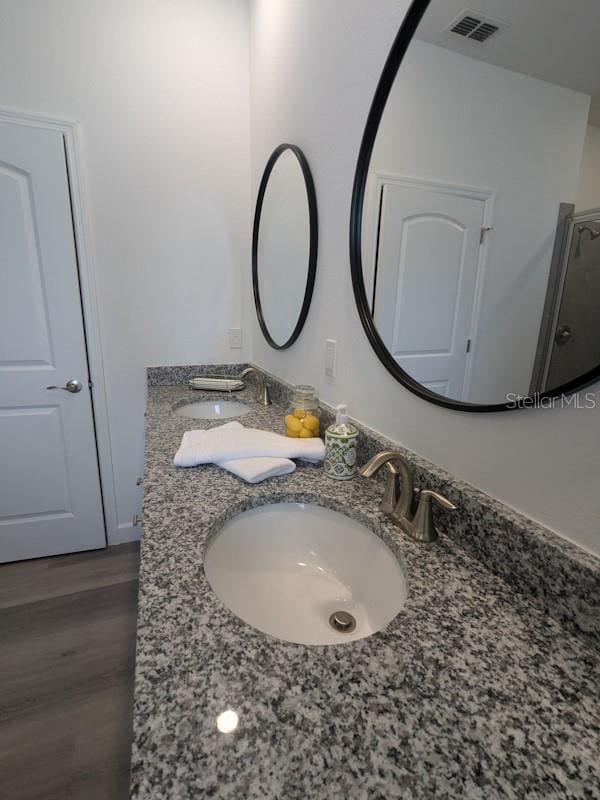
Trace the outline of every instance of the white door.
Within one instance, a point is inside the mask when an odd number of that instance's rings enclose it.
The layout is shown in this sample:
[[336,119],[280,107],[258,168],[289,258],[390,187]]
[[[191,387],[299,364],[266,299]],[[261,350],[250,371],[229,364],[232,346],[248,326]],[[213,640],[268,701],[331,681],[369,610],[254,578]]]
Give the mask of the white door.
[[388,349],[403,369],[429,390],[456,399],[466,399],[465,377],[468,355],[471,349],[470,338],[478,270],[481,233],[484,223],[485,202],[481,200],[443,192],[433,188],[387,183],[382,186],[381,206],[373,306],[376,327]]
[[[0,563],[106,546],[96,447],[63,135],[59,132],[0,121]],[[80,381],[81,390],[73,393],[60,389],[70,381]]]

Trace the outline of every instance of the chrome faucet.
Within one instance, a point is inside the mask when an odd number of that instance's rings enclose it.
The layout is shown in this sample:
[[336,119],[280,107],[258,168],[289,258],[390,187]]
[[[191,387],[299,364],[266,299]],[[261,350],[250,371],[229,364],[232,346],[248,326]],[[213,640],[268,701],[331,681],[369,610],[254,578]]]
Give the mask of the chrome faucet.
[[259,372],[255,367],[248,367],[241,372],[238,379],[242,379],[250,374],[256,375],[258,381],[259,391],[259,401],[263,406],[267,406],[271,405],[271,401],[267,385],[261,372]]
[[[435,526],[432,509],[432,500],[446,510],[456,510],[456,506],[440,494],[430,490],[418,490],[418,505],[414,513],[415,490],[408,462],[396,451],[388,450],[378,454],[359,470],[362,477],[372,477],[385,465],[387,472],[387,480],[384,495],[379,508],[387,515],[413,540],[423,542],[434,542],[438,537],[438,532]],[[401,489],[397,486],[400,479]]]

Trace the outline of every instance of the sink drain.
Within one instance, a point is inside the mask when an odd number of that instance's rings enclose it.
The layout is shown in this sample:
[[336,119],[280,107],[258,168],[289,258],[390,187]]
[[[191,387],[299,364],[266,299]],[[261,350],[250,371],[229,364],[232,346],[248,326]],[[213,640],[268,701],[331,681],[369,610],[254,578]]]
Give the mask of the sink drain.
[[356,620],[354,616],[345,611],[336,611],[329,616],[329,625],[336,631],[344,633],[352,633],[356,628]]

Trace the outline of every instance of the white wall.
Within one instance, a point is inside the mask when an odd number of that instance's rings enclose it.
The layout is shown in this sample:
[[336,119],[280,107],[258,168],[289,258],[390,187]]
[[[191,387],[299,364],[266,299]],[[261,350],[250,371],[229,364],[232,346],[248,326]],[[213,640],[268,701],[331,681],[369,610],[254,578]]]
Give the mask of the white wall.
[[11,2],[3,0],[0,29],[0,106],[78,120],[84,148],[83,169],[88,191],[109,408],[117,509],[110,509],[120,528],[110,532],[112,541],[131,537],[131,516],[140,510],[141,492],[134,482],[143,469],[145,365],[245,360],[248,352],[228,349],[227,328],[242,323],[242,262],[245,269],[249,250],[249,155],[248,8],[245,0],[85,0]]
[[[83,164],[91,208],[91,242],[96,267],[111,424],[119,524],[126,527],[139,506],[141,492],[133,485],[142,465],[145,365],[247,359],[249,351],[227,349],[227,327],[252,324],[253,359],[291,382],[314,382],[325,401],[350,403],[352,413],[370,425],[590,549],[600,553],[597,454],[600,448],[599,410],[555,410],[493,415],[471,415],[439,409],[411,395],[391,378],[376,359],[360,325],[351,289],[347,241],[352,180],[364,124],[380,71],[409,0],[254,0],[253,13],[252,206],[265,161],[278,143],[289,140],[303,147],[313,172],[319,205],[320,251],[314,299],[304,332],[292,350],[278,353],[266,346],[255,323],[250,292],[250,199],[248,195],[248,69],[247,12],[245,0],[107,0],[3,1],[0,31],[0,105],[80,120],[84,151]],[[338,378],[324,376],[324,339],[338,339]]]
[[590,101],[589,96],[464,56],[448,49],[414,40],[391,92],[380,126],[370,166],[372,171],[494,191],[494,202],[478,327],[473,338],[473,369],[468,401],[483,403],[504,403],[507,393],[528,394],[544,304],[560,202],[574,202]]
[[600,207],[600,127],[589,125],[587,129],[583,152],[577,195],[576,210],[581,211],[594,209]]
[[[314,175],[319,209],[320,243],[315,294],[304,332],[292,350],[278,353],[267,346],[255,324],[253,328],[253,360],[293,383],[314,383],[323,399],[333,403],[348,401],[351,413],[387,435],[590,550],[600,554],[598,464],[600,445],[600,406],[595,409],[557,409],[491,414],[469,414],[441,409],[410,394],[387,373],[373,353],[360,324],[351,288],[348,252],[348,226],[353,176],[364,125],[378,77],[409,2],[400,0],[285,0],[255,0],[252,9],[252,142],[253,199],[264,164],[273,148],[282,141],[294,142],[304,150]],[[338,339],[338,378],[327,378],[324,373],[324,339]]]

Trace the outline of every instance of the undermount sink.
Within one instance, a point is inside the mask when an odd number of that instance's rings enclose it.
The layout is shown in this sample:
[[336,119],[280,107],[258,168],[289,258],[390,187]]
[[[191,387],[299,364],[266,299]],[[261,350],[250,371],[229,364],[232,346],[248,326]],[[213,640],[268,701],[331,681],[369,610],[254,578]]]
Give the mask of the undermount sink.
[[405,574],[397,558],[381,539],[364,525],[340,513],[313,505],[297,503],[277,503],[244,512],[227,522],[209,543],[204,562],[205,574],[212,588],[221,601],[241,619],[261,631],[286,641],[311,645],[338,644],[366,637],[381,629],[394,619],[405,603],[407,594]]
[[177,415],[198,419],[212,420],[243,416],[249,412],[250,408],[245,404],[238,401],[228,400],[222,400],[218,401],[202,401],[190,403],[179,407],[174,410]]

